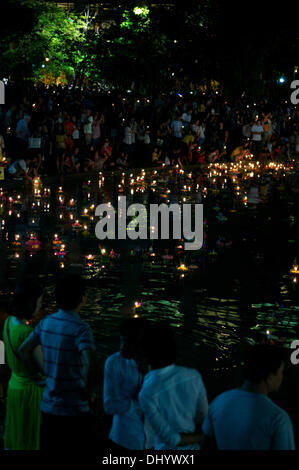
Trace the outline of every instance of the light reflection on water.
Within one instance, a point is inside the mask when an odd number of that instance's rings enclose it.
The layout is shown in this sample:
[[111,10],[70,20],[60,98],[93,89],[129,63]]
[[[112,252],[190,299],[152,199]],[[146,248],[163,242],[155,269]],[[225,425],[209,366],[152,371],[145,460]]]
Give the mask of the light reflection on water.
[[[74,182],[70,181],[60,190],[57,184],[51,185],[51,194],[39,199],[36,205],[36,198],[18,190],[22,200],[12,207],[7,198],[1,211],[6,224],[2,234],[0,277],[1,288],[0,298],[6,299],[20,273],[32,273],[40,276],[46,284],[45,312],[50,313],[57,309],[53,300],[53,288],[55,277],[65,269],[71,269],[83,274],[88,284],[88,301],[80,313],[94,331],[99,359],[103,360],[118,348],[120,323],[126,317],[133,314],[135,301],[142,302],[142,315],[154,322],[162,321],[175,328],[180,348],[179,362],[205,371],[217,371],[237,367],[242,359],[240,353],[246,345],[264,340],[269,329],[271,339],[287,347],[293,339],[299,338],[297,297],[293,295],[287,272],[296,254],[296,242],[281,262],[281,270],[269,287],[266,282],[269,269],[257,255],[257,272],[262,277],[257,280],[250,273],[246,261],[242,265],[243,251],[242,245],[238,245],[238,250],[216,255],[214,241],[199,253],[182,253],[176,248],[177,242],[153,244],[152,240],[137,244],[127,240],[123,244],[96,240],[94,233],[95,222],[92,218],[91,204],[116,199],[115,184],[105,182],[100,178],[101,186],[93,181]],[[164,201],[171,182],[165,180],[160,189],[153,193],[148,190],[137,195],[133,202]],[[34,230],[42,242],[42,250],[31,255],[24,248],[26,233]],[[52,245],[55,232],[65,245],[65,256],[54,255]],[[235,231],[241,230],[234,210],[226,214]],[[12,247],[13,236],[17,233],[21,234],[22,248],[18,250]],[[256,216],[237,205],[237,214],[241,219]],[[21,212],[21,202],[24,212],[30,213],[30,223],[13,216]],[[176,269],[183,261],[191,268],[184,276]],[[77,233],[71,226],[77,220],[87,228]],[[278,297],[268,296],[273,287],[281,289]],[[189,201],[197,202],[197,194],[191,192],[186,196]],[[213,221],[213,228],[224,230],[222,222]],[[171,253],[174,259],[164,260],[159,256],[164,253]],[[236,268],[232,275],[228,268],[230,264]],[[108,257],[112,248],[118,256]],[[172,201],[180,199],[180,196],[170,195]],[[131,191],[129,187],[124,187],[123,195]],[[210,215],[215,210],[209,201]],[[212,220],[207,212],[208,224],[212,225]],[[133,201],[133,196],[129,196],[128,204]],[[5,211],[12,210],[13,214],[9,215]],[[151,257],[154,249],[157,256]],[[86,255],[93,255],[89,261]]]

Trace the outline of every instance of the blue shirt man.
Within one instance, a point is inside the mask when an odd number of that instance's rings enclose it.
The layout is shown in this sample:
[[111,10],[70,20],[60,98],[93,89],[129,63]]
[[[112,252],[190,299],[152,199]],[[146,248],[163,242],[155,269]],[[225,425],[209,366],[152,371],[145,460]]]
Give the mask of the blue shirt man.
[[24,118],[19,120],[16,127],[16,134],[22,141],[27,142],[28,142],[30,136],[30,132],[28,127],[28,123],[30,122],[31,117],[27,115],[25,115]]
[[182,120],[181,116],[178,116],[176,119],[171,122],[171,129],[173,130],[173,134],[175,138],[181,139],[182,137]]
[[287,413],[271,401],[266,395],[258,393],[250,392],[240,389],[233,389],[220,395],[210,404],[208,415],[203,424],[203,431],[205,435],[215,439],[219,449],[228,450],[294,450],[295,448],[292,423]]
[[41,450],[59,451],[63,450],[80,449],[90,450],[93,445],[92,438],[92,423],[90,411],[90,404],[94,396],[94,388],[96,383],[94,363],[94,353],[95,347],[92,333],[88,325],[80,319],[79,312],[86,299],[84,279],[79,276],[69,274],[58,281],[56,288],[56,300],[59,307],[59,311],[43,319],[20,347],[19,352],[33,378],[37,377],[34,359],[34,352],[36,347],[41,345],[43,356],[43,370],[45,377],[45,386],[41,406],[42,415],[40,444]]
[[220,450],[295,450],[293,429],[291,421],[287,413],[271,401],[267,394],[278,391],[282,382],[284,366],[284,352],[278,348],[270,345],[256,345],[249,348],[246,354],[244,362],[244,372],[245,380],[241,388],[228,391],[216,397],[209,407],[209,411],[202,427],[204,435],[203,449],[208,450],[215,447]]
[[46,382],[41,404],[41,411],[55,415],[70,416],[74,416],[80,413],[85,413],[89,412],[89,407],[86,390],[86,365],[84,362],[84,358],[81,354],[82,350],[95,349],[92,332],[87,324],[81,320],[77,312],[73,311],[65,311],[61,309],[57,312],[48,316],[38,324],[32,333],[29,339],[34,347],[42,344],[44,366],[45,382]]

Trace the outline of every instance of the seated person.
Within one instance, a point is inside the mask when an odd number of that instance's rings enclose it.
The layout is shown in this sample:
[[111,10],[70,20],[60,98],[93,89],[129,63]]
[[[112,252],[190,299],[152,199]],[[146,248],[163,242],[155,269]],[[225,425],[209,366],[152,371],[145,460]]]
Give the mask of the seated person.
[[155,167],[155,165],[163,163],[161,160],[162,150],[157,147],[156,146],[153,150],[152,155],[152,163]]
[[32,178],[28,175],[28,171],[29,167],[28,166],[30,162],[30,158],[26,157],[25,159],[19,159],[15,161],[10,165],[8,169],[8,173],[11,177],[20,179],[23,178],[27,180],[32,181]]
[[92,171],[94,167],[94,163],[95,149],[93,145],[91,145],[88,150],[84,163],[84,171]]
[[101,149],[101,154],[104,158],[108,159],[112,154],[112,148],[109,142],[109,139],[105,139],[105,141]]
[[33,178],[37,178],[39,175],[39,171],[38,173],[39,167],[39,158],[36,154],[34,157],[30,159],[28,167],[28,176],[32,177]]
[[109,156],[109,155],[99,154],[98,150],[96,150],[94,157],[93,171],[102,171],[104,167],[106,161],[108,160]]
[[128,153],[124,151],[122,151],[120,155],[116,160],[116,164],[118,167],[119,168],[127,168],[129,166],[128,157]]
[[260,161],[265,163],[271,159],[271,154],[269,150],[267,145],[264,145],[263,149],[259,152],[258,158]]
[[217,149],[213,151],[208,155],[208,160],[211,164],[212,163],[216,161],[219,160],[220,156],[220,153],[218,149]]
[[72,160],[71,155],[65,152],[63,155],[63,158],[61,166],[61,170],[63,174],[65,173],[69,174],[73,172],[73,164]]

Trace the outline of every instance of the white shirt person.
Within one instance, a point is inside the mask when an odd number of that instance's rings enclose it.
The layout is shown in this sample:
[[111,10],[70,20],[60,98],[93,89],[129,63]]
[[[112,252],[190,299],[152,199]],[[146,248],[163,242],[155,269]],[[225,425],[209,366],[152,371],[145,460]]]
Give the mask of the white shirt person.
[[176,348],[174,339],[170,330],[162,325],[154,325],[149,332],[148,337],[143,340],[144,352],[148,359],[152,370],[145,376],[143,385],[138,397],[141,408],[154,433],[154,450],[165,450],[200,449],[201,432],[197,432],[208,412],[208,402],[205,388],[200,374],[197,370],[180,366],[174,364]]
[[152,436],[151,431],[145,422],[144,415],[139,405],[137,398],[139,392],[143,381],[143,376],[139,370],[135,357],[138,352],[138,346],[142,330],[146,325],[145,320],[140,318],[130,318],[123,323],[121,330],[121,350],[107,358],[104,369],[104,382],[103,399],[104,409],[107,414],[113,415],[112,427],[110,431],[109,438],[116,444],[127,449],[136,450],[143,450],[152,447]]

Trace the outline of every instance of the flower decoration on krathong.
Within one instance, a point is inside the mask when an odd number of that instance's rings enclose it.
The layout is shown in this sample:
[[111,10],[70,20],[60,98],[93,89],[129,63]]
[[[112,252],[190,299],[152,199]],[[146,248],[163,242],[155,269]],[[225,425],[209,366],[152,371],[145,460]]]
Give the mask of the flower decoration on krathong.
[[32,253],[39,251],[41,247],[41,243],[37,238],[35,234],[31,233],[30,235],[30,239],[25,243],[25,249]]
[[14,241],[11,243],[13,248],[16,249],[20,249],[22,245],[20,241],[20,236],[19,234],[15,234]]
[[94,266],[93,265],[94,257],[94,255],[90,254],[85,256],[87,266],[90,267]]
[[74,224],[72,226],[72,230],[76,232],[80,231],[82,230],[82,226],[79,221],[80,220],[76,220]]
[[188,267],[184,264],[182,264],[176,268],[178,269],[176,270],[180,271],[185,272],[183,271],[188,271]]
[[141,313],[143,309],[143,305],[142,302],[136,301],[134,302],[133,311],[134,315],[132,316],[135,318],[139,318]]
[[59,259],[63,259],[66,255],[65,246],[63,243],[56,252],[55,250],[55,257],[56,255]]
[[298,277],[297,277],[299,274],[299,268],[297,262],[297,258],[296,260],[295,258],[294,263],[290,271],[290,273],[292,276],[292,282],[293,284],[297,284],[298,282]]
[[58,234],[55,234],[54,236],[54,240],[52,241],[53,249],[56,250],[61,246],[63,242],[59,238]]

